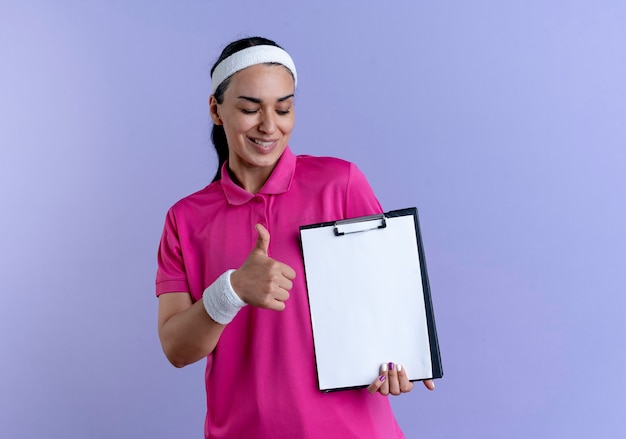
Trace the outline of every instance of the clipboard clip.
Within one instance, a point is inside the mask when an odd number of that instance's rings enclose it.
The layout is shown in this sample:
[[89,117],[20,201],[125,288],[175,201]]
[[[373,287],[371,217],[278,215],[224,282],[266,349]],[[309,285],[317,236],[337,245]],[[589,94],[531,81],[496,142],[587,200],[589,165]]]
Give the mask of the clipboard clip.
[[385,228],[387,227],[385,216],[384,214],[379,214],[350,219],[336,221],[334,225],[334,232],[335,236],[342,236],[346,234],[361,232]]

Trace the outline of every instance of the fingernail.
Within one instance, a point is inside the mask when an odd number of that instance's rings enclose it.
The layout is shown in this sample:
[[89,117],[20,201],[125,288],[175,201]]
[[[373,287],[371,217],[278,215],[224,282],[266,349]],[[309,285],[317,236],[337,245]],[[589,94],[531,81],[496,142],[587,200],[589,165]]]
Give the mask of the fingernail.
[[390,371],[393,370],[394,366],[394,363],[390,362],[389,365],[389,369]]
[[386,378],[384,375],[380,375],[379,377],[379,381],[382,382],[384,382]]
[[402,370],[402,366],[399,362],[397,365],[397,372],[401,372]]
[[386,372],[387,370],[387,364],[385,363],[384,362],[381,366],[381,370],[382,372]]

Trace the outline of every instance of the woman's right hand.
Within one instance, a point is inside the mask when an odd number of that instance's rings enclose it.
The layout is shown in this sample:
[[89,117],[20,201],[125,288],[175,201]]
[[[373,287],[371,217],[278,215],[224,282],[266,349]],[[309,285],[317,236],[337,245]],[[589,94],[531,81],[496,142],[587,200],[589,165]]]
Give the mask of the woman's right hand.
[[292,280],[296,277],[295,271],[288,265],[270,258],[268,252],[270,237],[269,231],[262,224],[257,224],[255,228],[258,234],[257,242],[244,263],[240,268],[231,274],[230,281],[234,290],[244,302],[253,306],[281,311],[285,309],[285,302],[289,297],[289,291],[293,286]]

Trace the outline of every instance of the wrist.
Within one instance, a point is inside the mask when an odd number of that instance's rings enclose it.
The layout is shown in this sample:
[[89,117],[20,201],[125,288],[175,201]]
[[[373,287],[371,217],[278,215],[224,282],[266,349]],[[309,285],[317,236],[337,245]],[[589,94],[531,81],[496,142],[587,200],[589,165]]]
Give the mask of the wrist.
[[215,280],[216,281],[204,290],[202,300],[207,314],[216,322],[224,325],[230,323],[242,307],[246,305],[236,293],[233,288],[230,280],[232,273],[236,270],[228,270]]

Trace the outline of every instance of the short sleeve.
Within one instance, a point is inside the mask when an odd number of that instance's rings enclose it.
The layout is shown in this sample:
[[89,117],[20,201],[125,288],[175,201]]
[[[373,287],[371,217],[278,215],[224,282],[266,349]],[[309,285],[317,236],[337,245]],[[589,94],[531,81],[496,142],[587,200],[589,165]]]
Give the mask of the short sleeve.
[[167,215],[158,251],[158,265],[156,279],[156,295],[171,292],[188,292],[189,288],[186,275],[183,254],[180,242],[176,219],[174,212],[171,208]]
[[383,209],[375,195],[365,176],[356,165],[351,163],[346,197],[346,217],[350,218],[368,215],[383,213]]

